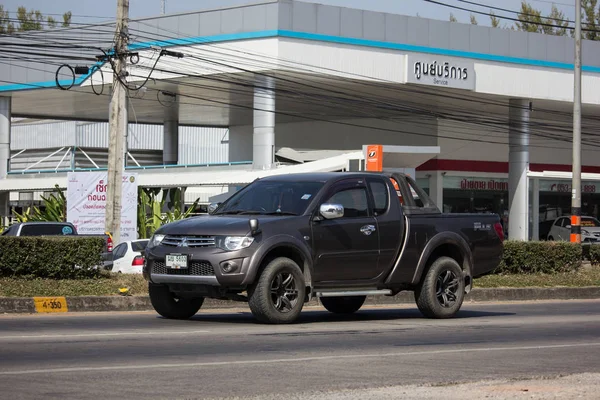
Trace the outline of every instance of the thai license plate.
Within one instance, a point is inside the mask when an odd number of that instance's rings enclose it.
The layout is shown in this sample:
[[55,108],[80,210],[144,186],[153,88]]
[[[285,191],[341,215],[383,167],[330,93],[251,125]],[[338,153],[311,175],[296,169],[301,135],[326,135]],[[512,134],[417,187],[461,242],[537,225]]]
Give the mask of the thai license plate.
[[174,269],[184,269],[188,268],[188,259],[187,255],[166,255],[166,261],[165,259],[166,266],[167,268]]

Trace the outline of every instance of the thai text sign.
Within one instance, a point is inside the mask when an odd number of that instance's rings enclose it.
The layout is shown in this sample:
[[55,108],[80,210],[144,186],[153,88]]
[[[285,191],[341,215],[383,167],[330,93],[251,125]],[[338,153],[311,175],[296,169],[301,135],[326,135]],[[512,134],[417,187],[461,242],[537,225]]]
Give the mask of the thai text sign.
[[435,86],[471,90],[475,90],[475,78],[474,63],[464,60],[451,59],[441,56],[434,56],[422,54],[408,54],[406,57],[407,62],[406,69],[406,82],[409,83]]
[[[106,232],[105,221],[105,213],[107,190],[107,171],[97,172],[69,172],[67,187],[67,221],[72,223],[80,234],[101,235]],[[137,239],[137,199],[138,183],[137,174],[127,174],[123,174],[122,183],[121,225],[120,234],[121,241],[133,240]]]

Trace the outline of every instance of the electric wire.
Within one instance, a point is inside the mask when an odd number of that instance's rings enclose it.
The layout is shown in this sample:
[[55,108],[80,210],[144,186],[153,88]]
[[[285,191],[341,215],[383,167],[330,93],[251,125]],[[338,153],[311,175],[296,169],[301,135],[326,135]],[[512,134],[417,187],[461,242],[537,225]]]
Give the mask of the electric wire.
[[[151,72],[148,76],[148,77],[151,76]],[[160,93],[157,93],[157,97],[159,94]],[[173,72],[175,71],[170,71]],[[254,84],[253,86],[255,86]]]

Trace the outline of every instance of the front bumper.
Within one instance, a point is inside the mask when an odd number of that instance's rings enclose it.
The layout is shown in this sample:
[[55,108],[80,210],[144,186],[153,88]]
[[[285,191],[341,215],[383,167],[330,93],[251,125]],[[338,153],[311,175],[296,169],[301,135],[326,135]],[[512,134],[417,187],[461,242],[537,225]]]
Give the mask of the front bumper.
[[[184,248],[162,245],[147,249],[143,271],[144,278],[148,281],[159,284],[171,283],[204,285],[228,287],[239,287],[244,285],[250,268],[251,259],[254,251],[251,247],[236,251],[226,251],[216,247]],[[168,254],[186,255],[188,260],[188,268],[182,269],[173,269],[167,268],[165,260]],[[226,264],[235,266],[233,270],[226,272]]]

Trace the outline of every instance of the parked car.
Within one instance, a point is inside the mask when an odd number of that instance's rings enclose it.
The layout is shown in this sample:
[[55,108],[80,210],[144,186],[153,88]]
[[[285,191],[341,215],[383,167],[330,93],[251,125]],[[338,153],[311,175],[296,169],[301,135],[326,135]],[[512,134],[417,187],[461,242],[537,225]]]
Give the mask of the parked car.
[[368,295],[392,296],[402,291],[413,291],[418,308],[425,316],[433,318],[451,318],[457,313],[475,278],[491,272],[499,265],[503,251],[503,234],[499,216],[495,214],[443,214],[411,177],[402,174],[356,173],[345,172],[277,175],[256,180],[233,195],[217,207],[211,207],[211,215],[191,218],[164,225],[155,232],[146,249],[146,263],[143,268],[144,278],[149,281],[149,295],[154,309],[165,318],[187,319],[194,315],[201,307],[205,298],[229,299],[248,302],[253,315],[260,321],[270,323],[291,323],[297,319],[305,303],[317,296],[325,308],[334,313],[352,313],[359,310]]
[[[596,243],[600,242],[600,221],[594,217],[586,216],[581,217],[581,241],[585,243]],[[548,235],[548,241],[570,241],[571,227],[571,221],[570,217],[560,217],[555,220]]]
[[142,239],[140,240],[128,241],[118,244],[112,253],[112,264],[111,271],[119,273],[136,273],[141,274],[144,260],[143,253],[149,241],[148,239]]
[[73,224],[68,222],[23,222],[10,225],[2,234],[2,236],[100,236],[104,238],[105,242],[105,247],[102,253],[103,268],[109,268],[111,261],[111,254],[113,250],[113,243],[112,238],[109,234],[99,235],[82,235],[77,232],[77,230]]

